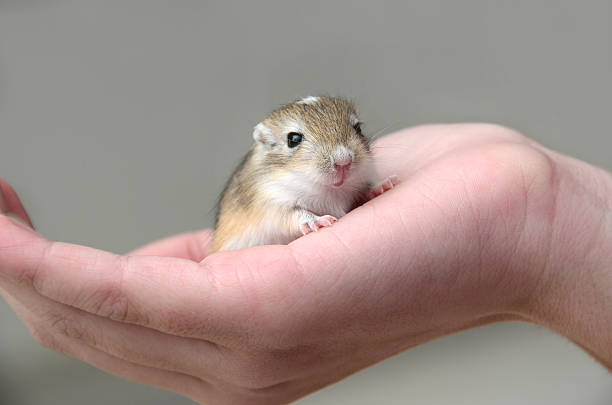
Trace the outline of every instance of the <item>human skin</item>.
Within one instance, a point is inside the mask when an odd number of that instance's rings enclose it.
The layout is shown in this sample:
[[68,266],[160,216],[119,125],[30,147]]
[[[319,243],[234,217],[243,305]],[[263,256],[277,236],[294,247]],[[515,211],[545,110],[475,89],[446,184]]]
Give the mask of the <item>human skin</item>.
[[49,241],[35,231],[17,196],[6,182],[0,182],[0,292],[42,345],[94,365],[116,375],[175,391],[204,404],[278,404],[290,402],[395,354],[445,335],[498,321],[524,320],[548,327],[572,340],[612,370],[612,176],[606,171],[549,150],[510,129],[484,124],[423,126],[401,131],[378,140],[373,147],[380,177],[397,174],[402,181],[397,187],[359,207],[330,227],[305,236],[286,246],[264,246],[206,256],[211,231],[181,235],[160,241],[123,256],[81,246]]

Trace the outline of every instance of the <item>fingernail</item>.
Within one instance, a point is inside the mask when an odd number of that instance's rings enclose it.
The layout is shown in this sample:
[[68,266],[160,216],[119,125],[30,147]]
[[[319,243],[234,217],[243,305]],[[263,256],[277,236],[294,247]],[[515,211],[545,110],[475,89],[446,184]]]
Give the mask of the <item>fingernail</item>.
[[0,188],[0,213],[7,213],[8,211],[8,207],[4,198],[4,196]]
[[15,223],[23,228],[30,230],[34,229],[23,219],[14,213],[12,212],[8,212],[7,214],[6,212],[7,217],[11,218]]

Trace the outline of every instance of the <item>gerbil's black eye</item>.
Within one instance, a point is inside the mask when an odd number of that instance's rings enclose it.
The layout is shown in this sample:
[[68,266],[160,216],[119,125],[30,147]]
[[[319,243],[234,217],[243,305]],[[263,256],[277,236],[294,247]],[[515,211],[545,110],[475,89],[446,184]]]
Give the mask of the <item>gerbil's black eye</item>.
[[293,148],[297,146],[301,143],[303,139],[303,135],[299,133],[295,132],[290,132],[287,136],[287,143],[289,148]]
[[361,128],[360,123],[355,123],[357,124],[353,125],[354,130],[355,130],[358,135],[363,135],[362,132]]

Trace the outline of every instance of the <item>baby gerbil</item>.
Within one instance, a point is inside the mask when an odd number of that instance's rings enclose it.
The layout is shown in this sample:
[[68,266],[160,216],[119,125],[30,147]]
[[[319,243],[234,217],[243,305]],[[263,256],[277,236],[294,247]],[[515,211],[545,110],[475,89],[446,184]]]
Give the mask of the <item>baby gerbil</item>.
[[373,190],[371,186],[374,179],[372,157],[369,141],[362,132],[361,124],[354,106],[346,100],[330,97],[308,97],[275,110],[254,128],[253,135],[255,142],[228,182],[221,196],[218,209],[212,251],[237,249],[266,244],[286,244],[305,234],[333,224],[339,218],[371,197],[379,194],[397,184],[397,177],[392,176]]

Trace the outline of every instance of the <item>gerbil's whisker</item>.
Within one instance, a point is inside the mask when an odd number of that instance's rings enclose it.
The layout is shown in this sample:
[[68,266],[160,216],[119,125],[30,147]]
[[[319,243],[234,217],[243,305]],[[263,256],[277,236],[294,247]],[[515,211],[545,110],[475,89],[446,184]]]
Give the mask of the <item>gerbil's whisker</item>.
[[[367,181],[375,175],[372,153],[362,135],[359,121],[353,105],[345,100],[329,97],[312,97],[304,98],[275,110],[256,126],[253,132],[254,144],[228,182],[220,200],[213,243],[213,251],[242,249],[247,247],[266,244],[286,244],[304,234],[329,225],[325,216],[330,215],[339,218],[352,208],[356,202],[364,197],[369,186]],[[352,160],[341,164],[339,159],[345,160],[348,152],[352,153]],[[375,132],[375,138],[397,123]],[[351,164],[355,171],[345,167]],[[341,165],[342,179],[338,176]]]
[[372,146],[371,148],[372,150],[377,149],[399,149],[412,150],[412,149],[403,145],[386,145],[382,146],[376,145],[378,146]]
[[385,132],[391,129],[396,130],[394,129],[398,129],[398,127],[403,126],[405,121],[401,120],[402,121],[397,121],[388,125],[387,125],[380,129],[376,131],[371,135],[369,135],[369,137],[372,141],[378,139],[381,135],[385,135],[382,133]]

